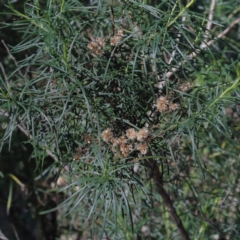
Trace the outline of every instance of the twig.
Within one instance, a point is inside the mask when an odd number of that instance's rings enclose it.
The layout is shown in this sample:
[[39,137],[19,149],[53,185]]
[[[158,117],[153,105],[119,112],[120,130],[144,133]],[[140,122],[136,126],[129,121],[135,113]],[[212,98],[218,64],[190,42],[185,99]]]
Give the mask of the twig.
[[[236,24],[240,23],[240,18],[238,18],[229,25],[224,31],[217,35],[216,39],[208,41],[207,43],[202,44],[202,47],[201,45],[200,50],[193,52],[187,57],[188,59],[189,60],[190,60],[196,57],[201,51],[210,46],[219,39],[221,38],[229,32]],[[173,69],[165,74],[165,78],[170,78],[173,74],[179,70],[179,68],[171,68]],[[163,82],[159,83],[159,89],[160,87],[162,88],[165,84],[165,82],[161,81]],[[179,64],[179,67],[186,63],[186,59]]]
[[12,224],[10,225],[12,226],[16,239],[19,240],[20,240],[17,232],[14,225]]
[[[0,67],[2,71],[6,84],[7,88],[10,89],[10,84],[8,80],[8,78],[5,71],[4,67],[0,61]],[[12,95],[12,94],[9,90],[8,92],[11,97]]]
[[3,66],[1,62],[0,63],[0,67],[2,71],[4,78],[7,84],[8,89],[9,87],[8,79]]
[[217,40],[221,38],[229,32],[236,24],[240,23],[240,18],[237,19],[230,24],[224,31],[217,35],[217,39],[212,40],[208,42],[204,45],[203,44],[203,48],[205,48],[211,45]]
[[[8,54],[13,61],[16,67],[18,67],[18,64],[15,57],[12,55],[7,45],[4,41],[5,40],[1,40],[2,43],[7,51]],[[18,72],[19,74],[24,76],[20,69],[18,69]]]
[[[15,58],[11,53],[8,47],[4,41],[5,40],[1,40],[3,45],[4,45],[5,49],[7,50],[8,54],[12,60],[13,60],[15,65],[16,65],[17,68],[18,66],[18,64]],[[32,139],[32,135],[22,126],[19,123],[17,126],[25,135],[31,139]],[[6,74],[3,66],[0,61],[0,67],[2,71],[8,87],[9,87],[9,83],[8,83]],[[58,161],[58,158],[48,149],[46,149],[46,153],[50,156],[56,161]],[[9,114],[6,112],[3,113],[1,109],[0,114],[8,117],[9,117]],[[23,75],[22,73],[19,69],[18,72],[22,75]],[[25,76],[26,76],[26,72],[24,75]]]
[[[17,126],[25,135],[31,139],[33,138],[31,134],[25,129],[20,125],[17,125]],[[50,156],[56,161],[58,161],[58,158],[48,149],[46,149],[46,153]]]
[[[25,135],[31,139],[33,138],[31,134],[22,126],[19,124],[17,126],[21,132],[25,134]],[[51,157],[57,162],[58,160],[57,156],[52,153],[49,149],[47,149],[45,150],[47,154]],[[1,108],[0,110],[0,114],[6,117],[10,117],[8,113],[7,112],[3,112]]]
[[8,47],[4,41],[5,40],[1,40],[4,46],[8,53],[8,54],[10,57],[14,62],[17,67],[18,65],[18,64],[15,58],[11,53]]
[[153,170],[153,179],[158,192],[160,195],[165,205],[168,209],[172,218],[175,223],[180,234],[182,239],[185,240],[190,240],[188,233],[184,227],[181,220],[176,211],[172,200],[171,199],[169,195],[166,191],[163,186],[163,182],[161,173],[160,172],[159,167],[156,161],[154,160],[150,160],[150,164]]
[[[180,32],[177,36],[176,41],[176,45],[174,50],[171,55],[170,59],[168,60],[168,64],[172,64],[171,63],[174,58],[176,54],[176,49],[180,40],[181,36],[181,34]],[[184,15],[182,18],[182,26],[186,20],[186,18]]]
[[223,208],[223,204],[226,199],[231,192],[231,190],[229,187],[228,190],[227,189],[226,194],[224,198],[222,199],[220,208]]
[[208,16],[208,20],[206,28],[207,37],[210,29],[211,31],[212,26],[212,22],[214,13],[214,11],[216,4],[216,0],[212,0],[210,7],[209,15]]
[[[25,77],[27,77],[27,74],[30,68],[30,65],[28,65],[25,71],[24,76]],[[27,59],[27,54],[26,57]]]
[[3,234],[1,230],[0,231],[0,240],[8,240],[8,238],[6,238],[4,234]]
[[210,33],[210,32],[212,25],[213,18],[215,6],[216,4],[216,0],[212,0],[211,2],[209,14],[207,23],[206,27],[205,34],[204,38],[201,44],[200,43],[200,48],[201,50],[204,45],[205,47],[205,43],[208,41]]

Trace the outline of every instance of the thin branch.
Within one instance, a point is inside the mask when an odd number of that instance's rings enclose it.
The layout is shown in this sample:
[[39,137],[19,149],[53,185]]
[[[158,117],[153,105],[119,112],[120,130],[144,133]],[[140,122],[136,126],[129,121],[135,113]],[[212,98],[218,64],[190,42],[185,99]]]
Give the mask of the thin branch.
[[212,0],[211,2],[209,14],[208,19],[207,26],[206,24],[206,29],[209,33],[210,28],[211,30],[212,25],[213,17],[216,4],[216,0]]
[[[30,66],[31,65],[28,65],[25,71],[24,76],[25,77],[27,77],[27,73],[29,72]],[[27,54],[26,57],[27,59]]]
[[14,225],[12,224],[10,225],[12,226],[16,239],[19,240],[20,240],[18,234]]
[[153,179],[158,192],[160,195],[166,207],[167,207],[172,218],[175,223],[180,234],[182,239],[185,240],[190,240],[188,233],[184,227],[182,222],[179,216],[169,195],[166,191],[163,186],[163,182],[161,173],[160,172],[159,167],[156,161],[154,160],[150,160],[150,164],[152,168],[153,172]]
[[[22,126],[19,124],[17,126],[21,132],[25,134],[28,138],[33,139],[32,135]],[[54,154],[48,149],[45,150],[47,154],[51,157],[57,162],[58,160],[57,156]],[[7,112],[3,112],[1,108],[0,111],[0,115],[2,115],[6,117],[9,117],[9,114]]]
[[[25,129],[20,125],[17,125],[17,126],[25,135],[31,139],[33,139],[32,135]],[[58,161],[58,158],[48,149],[46,149],[46,153],[56,161]]]
[[[17,68],[18,66],[18,64],[15,58],[11,53],[8,47],[4,41],[5,40],[1,40],[3,45],[4,45],[5,49],[7,50],[8,54],[12,60],[13,60],[15,65],[16,65]],[[25,128],[19,124],[17,126],[25,135],[31,139],[32,139],[32,135],[25,129],[27,128]],[[56,161],[58,161],[58,158],[48,149],[46,149],[46,153]],[[2,71],[8,87],[9,87],[9,83],[8,83],[6,74],[3,66],[0,61],[0,67]],[[6,112],[3,113],[1,110],[0,114],[9,117],[9,114]],[[19,70],[18,70],[21,75],[22,75],[22,72]],[[25,73],[24,77],[26,75]]]
[[[174,58],[176,54],[176,49],[178,46],[178,44],[180,40],[182,34],[180,33],[178,33],[176,40],[176,45],[174,50],[171,55],[170,59],[168,60],[168,64],[172,64],[171,63]],[[182,18],[182,26],[186,20],[186,18],[184,15]]]
[[3,234],[1,230],[0,231],[0,240],[8,240],[8,238],[6,238],[4,234]]
[[[13,61],[16,67],[18,67],[18,61],[17,63],[16,59],[11,53],[7,45],[4,41],[5,40],[1,40],[1,41],[5,48],[8,54]],[[18,69],[18,72],[19,74],[24,76],[20,69]]]
[[203,48],[205,48],[211,45],[217,40],[221,38],[229,32],[236,24],[240,23],[240,18],[237,19],[230,24],[224,31],[217,35],[217,39],[212,40],[208,42],[204,45],[203,44]]
[[18,65],[18,64],[15,58],[11,53],[8,47],[4,41],[5,40],[1,40],[4,46],[8,53],[8,54],[10,57],[14,62],[17,67]]
[[[236,24],[240,23],[240,18],[238,18],[229,25],[224,31],[217,35],[216,39],[208,41],[207,43],[202,44],[199,51],[192,52],[188,57],[187,56],[188,60],[190,60],[196,57],[201,51],[210,46],[229,32]],[[170,78],[173,74],[179,70],[179,68],[171,68],[173,69],[165,74],[165,78]],[[165,82],[163,80],[160,84],[159,82],[159,89],[160,87],[162,88],[165,84]],[[186,63],[186,59],[179,64],[179,67]]]
[[4,68],[1,62],[0,63],[0,67],[2,71],[4,78],[7,84],[7,87],[9,87],[8,79]]
[[225,196],[222,200],[220,206],[221,204],[220,208],[222,209],[223,208],[223,204],[225,200],[226,200],[228,196],[231,192],[231,190],[229,187],[227,191],[226,190],[226,195]]
[[211,2],[209,14],[207,23],[206,27],[205,34],[204,38],[201,44],[200,43],[200,47],[201,49],[203,45],[204,47],[204,44],[208,41],[210,34],[210,32],[212,25],[213,18],[215,6],[216,4],[216,0],[212,0]]
[[[0,67],[2,71],[6,84],[7,88],[10,89],[10,84],[8,80],[8,78],[5,71],[4,67],[0,61]],[[8,92],[11,97],[12,95],[12,94],[9,90]]]

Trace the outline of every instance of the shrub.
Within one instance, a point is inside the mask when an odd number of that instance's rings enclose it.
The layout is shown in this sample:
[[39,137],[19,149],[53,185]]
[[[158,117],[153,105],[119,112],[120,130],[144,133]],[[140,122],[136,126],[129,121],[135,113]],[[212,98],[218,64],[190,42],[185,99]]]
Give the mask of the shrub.
[[[12,25],[23,34],[23,41],[12,47],[9,53],[16,65],[15,71],[7,76],[2,66],[1,89],[1,121],[6,125],[1,143],[11,142],[11,136],[17,127],[27,136],[33,148],[32,158],[36,160],[37,170],[44,172],[43,178],[57,174],[56,185],[49,191],[62,192],[65,198],[53,211],[58,210],[62,226],[68,226],[72,232],[79,231],[86,236],[94,236],[98,239],[203,239],[228,239],[238,236],[237,189],[237,177],[228,175],[227,171],[237,171],[238,167],[239,113],[238,104],[240,73],[237,55],[233,52],[239,45],[229,32],[234,33],[240,20],[236,18],[238,10],[232,13],[233,4],[227,9],[213,0],[195,4],[193,0],[184,3],[180,1],[108,1],[50,1],[43,2],[39,1],[25,2],[25,13],[18,12],[10,3],[9,8],[18,18]],[[12,55],[23,51],[28,54],[25,58],[17,61]],[[46,169],[44,164],[49,155],[55,163]],[[231,205],[232,213],[227,212],[224,204]]]

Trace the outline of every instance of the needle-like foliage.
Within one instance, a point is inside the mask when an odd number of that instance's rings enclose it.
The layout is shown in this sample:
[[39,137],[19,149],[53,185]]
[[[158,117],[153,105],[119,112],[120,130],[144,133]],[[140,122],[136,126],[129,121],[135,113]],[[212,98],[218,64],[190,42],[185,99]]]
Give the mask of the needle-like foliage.
[[[23,35],[22,40],[18,45],[12,46],[10,56],[20,52],[26,52],[26,58],[16,61],[16,70],[10,74],[1,76],[1,120],[6,125],[1,141],[1,147],[8,141],[11,149],[11,137],[17,127],[27,136],[34,150],[32,157],[37,161],[37,171],[45,171],[44,163],[48,155],[56,161],[52,166],[57,176],[57,185],[51,191],[63,192],[64,200],[55,208],[48,211],[57,210],[77,228],[85,231],[82,224],[86,224],[87,233],[100,239],[176,239],[204,239],[217,234],[225,239],[229,236],[235,236],[233,228],[225,228],[227,222],[216,216],[208,216],[207,200],[213,190],[205,181],[220,181],[221,176],[213,166],[213,155],[226,155],[226,161],[236,159],[239,153],[229,150],[226,146],[237,146],[239,139],[239,96],[240,72],[236,54],[230,50],[239,47],[229,35],[229,46],[222,52],[223,39],[240,21],[236,18],[239,8],[235,13],[223,8],[220,3],[203,1],[202,5],[193,1],[125,1],[95,1],[57,0],[39,1],[35,0],[25,2],[25,12],[19,12],[9,2],[9,9],[17,18],[12,26]],[[228,114],[232,106],[235,111],[236,119],[231,120]],[[203,223],[201,233],[195,219]],[[240,219],[236,212],[234,219]],[[217,19],[213,20],[215,10]],[[227,59],[226,55],[231,55],[231,59]],[[217,209],[215,214],[221,214]]]

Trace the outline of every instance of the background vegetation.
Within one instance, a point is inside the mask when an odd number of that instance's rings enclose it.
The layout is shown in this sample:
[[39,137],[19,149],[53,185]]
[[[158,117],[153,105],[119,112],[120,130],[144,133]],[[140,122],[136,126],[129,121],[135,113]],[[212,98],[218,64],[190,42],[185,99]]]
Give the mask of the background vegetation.
[[239,115],[239,97],[240,67],[239,60],[239,1],[132,1],[78,1],[72,0],[10,2],[1,9],[1,53],[0,98],[1,130],[0,183],[2,191],[0,197],[0,219],[7,219],[0,223],[0,238],[13,239],[207,239],[239,239]]

